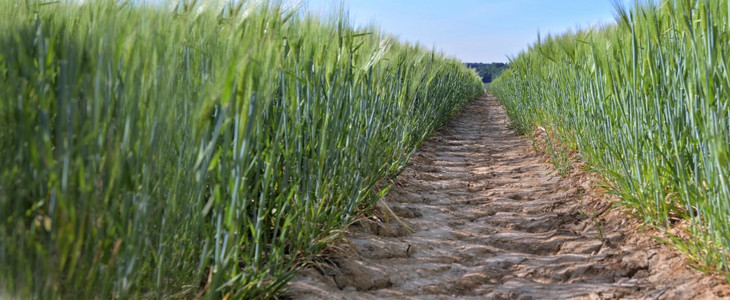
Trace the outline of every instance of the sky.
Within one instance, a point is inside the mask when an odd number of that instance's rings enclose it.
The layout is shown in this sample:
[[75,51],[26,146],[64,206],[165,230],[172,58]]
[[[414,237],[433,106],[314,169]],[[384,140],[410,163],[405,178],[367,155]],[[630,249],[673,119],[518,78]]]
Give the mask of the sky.
[[403,40],[420,43],[429,47],[434,47],[449,56],[455,57],[464,62],[507,62],[536,41],[538,32],[542,35],[563,33],[571,29],[582,28],[614,22],[614,8],[611,0],[302,0],[306,8],[313,12],[326,15],[343,3],[355,25],[375,24],[385,32],[392,34]]

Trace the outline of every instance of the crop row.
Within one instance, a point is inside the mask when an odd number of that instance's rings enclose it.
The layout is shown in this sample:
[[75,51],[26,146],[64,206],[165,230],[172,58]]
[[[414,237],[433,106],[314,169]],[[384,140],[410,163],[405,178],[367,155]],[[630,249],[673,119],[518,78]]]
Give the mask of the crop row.
[[354,28],[344,13],[324,19],[276,2],[244,1],[175,1],[173,6],[146,6],[127,1],[53,2],[1,0],[0,5],[0,203],[0,296],[68,299],[117,298],[272,297],[304,262],[321,251],[343,226],[378,200],[388,190],[387,179],[400,171],[418,144],[437,126],[469,100],[485,91],[477,75],[459,62],[419,46],[402,43],[372,27]]
[[623,206],[645,222],[667,230],[669,237],[666,241],[681,249],[701,267],[707,270],[729,271],[730,236],[730,77],[728,73],[730,46],[730,20],[727,0],[666,0],[656,3],[648,0],[629,9],[617,7],[617,24],[548,37],[541,40],[513,60],[508,71],[490,87],[501,98],[517,128],[528,133],[537,126],[542,126],[563,141],[564,146],[578,150],[580,154],[606,181],[611,191],[621,197]]

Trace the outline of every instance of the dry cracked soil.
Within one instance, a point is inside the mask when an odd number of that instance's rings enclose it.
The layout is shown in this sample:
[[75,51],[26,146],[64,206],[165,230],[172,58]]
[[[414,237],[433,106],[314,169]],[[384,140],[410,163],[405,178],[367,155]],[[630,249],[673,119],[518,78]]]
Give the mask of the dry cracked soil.
[[725,280],[714,274],[704,274],[689,267],[688,262],[675,250],[658,242],[653,236],[662,234],[642,226],[612,205],[615,201],[596,187],[591,175],[574,166],[572,173],[561,177],[540,153],[535,151],[529,140],[513,131],[503,109],[493,96],[484,96],[471,103],[421,145],[403,172],[395,179],[393,188],[382,201],[381,211],[391,211],[399,218],[387,217],[389,212],[356,221],[345,233],[343,239],[314,264],[306,268],[289,284],[283,298],[294,299],[726,299],[730,297],[730,288]]

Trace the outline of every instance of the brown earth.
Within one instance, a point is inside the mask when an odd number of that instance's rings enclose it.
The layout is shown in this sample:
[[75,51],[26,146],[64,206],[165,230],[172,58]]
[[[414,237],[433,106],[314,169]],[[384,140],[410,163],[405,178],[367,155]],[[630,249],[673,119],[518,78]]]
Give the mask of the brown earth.
[[545,158],[534,150],[527,138],[516,133],[508,127],[508,118],[493,96],[484,96],[474,102],[422,144],[383,202],[412,229],[412,234],[394,218],[374,217],[360,220],[348,229],[342,242],[332,247],[328,255],[299,274],[288,286],[284,298],[303,299],[638,299],[720,299],[730,297],[730,289],[726,281],[717,276],[704,274],[690,268],[686,260],[675,250],[656,241],[652,236],[661,234],[646,228],[612,205],[613,201],[596,187],[590,175],[574,167],[572,172],[564,177],[559,176]]

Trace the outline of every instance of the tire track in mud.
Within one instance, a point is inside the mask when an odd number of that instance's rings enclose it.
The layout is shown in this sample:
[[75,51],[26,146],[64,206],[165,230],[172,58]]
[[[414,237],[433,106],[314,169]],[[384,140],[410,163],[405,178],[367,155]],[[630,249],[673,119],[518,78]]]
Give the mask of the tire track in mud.
[[532,148],[528,140],[508,127],[508,118],[493,96],[483,96],[470,104],[458,115],[422,144],[385,199],[386,204],[415,232],[410,232],[392,218],[387,222],[375,218],[358,221],[347,231],[347,237],[324,262],[304,270],[290,284],[283,298],[304,299],[571,299],[651,298],[722,298],[728,291],[727,284],[716,277],[699,273],[686,267],[681,256],[645,235],[635,233],[636,226],[612,209],[598,221],[590,213],[609,207],[610,201],[592,187],[589,177],[577,170],[563,179]]

